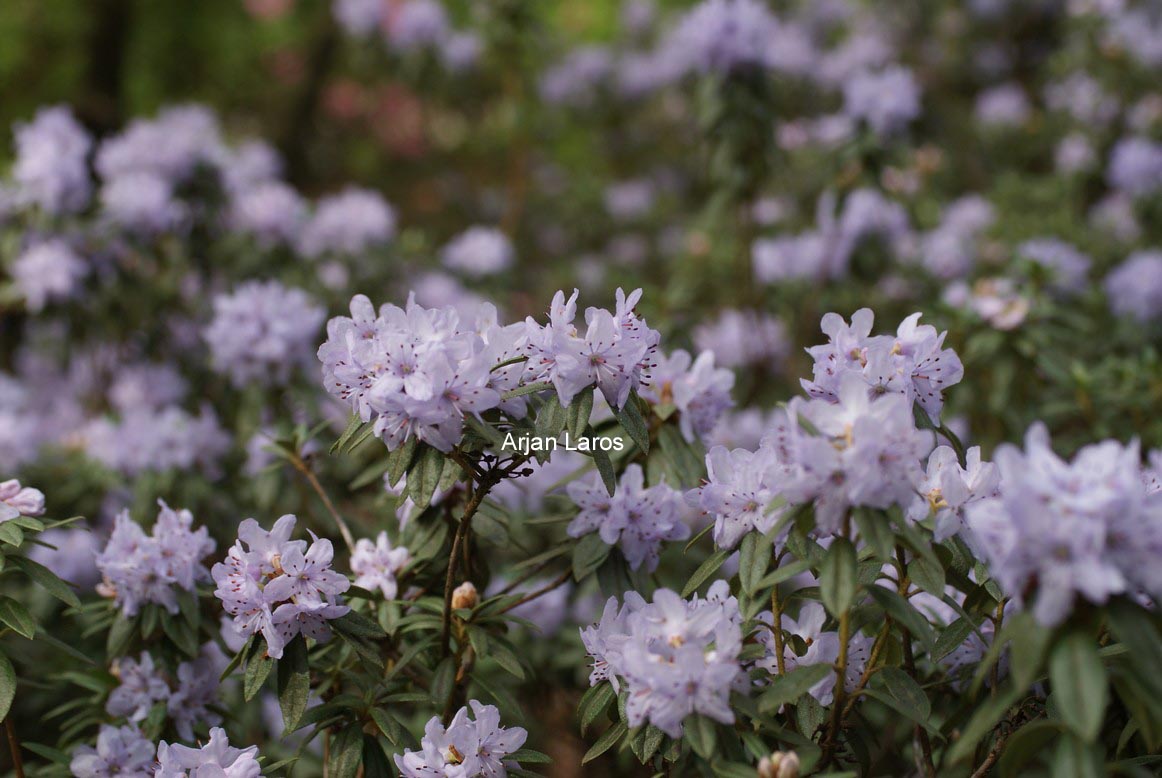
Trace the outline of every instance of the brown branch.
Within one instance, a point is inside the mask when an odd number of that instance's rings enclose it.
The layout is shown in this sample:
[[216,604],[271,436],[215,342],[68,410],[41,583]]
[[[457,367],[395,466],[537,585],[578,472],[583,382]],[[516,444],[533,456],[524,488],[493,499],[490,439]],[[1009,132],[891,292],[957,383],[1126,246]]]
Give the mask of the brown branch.
[[538,590],[523,597],[519,600],[500,610],[498,613],[503,614],[534,600],[558,588],[566,583],[571,578],[572,571],[567,569],[555,580]]
[[13,767],[17,778],[25,778],[25,775],[22,762],[21,747],[12,722],[11,715],[5,718],[4,723],[8,742],[13,762]]
[[315,475],[296,452],[290,459],[291,463],[298,472],[303,475],[312,488],[320,498],[329,513],[337,525],[349,551],[353,552],[355,547],[355,541],[349,529],[333,503],[326,493]]
[[[914,740],[919,742],[923,760],[918,766],[922,768],[922,773],[930,778],[936,775],[930,739],[926,730],[918,724],[914,728]],[[910,631],[901,624],[904,666],[907,673],[913,680],[917,679]],[[902,545],[896,545],[896,557],[897,567],[900,578],[900,587],[906,591],[908,580],[904,549]]]

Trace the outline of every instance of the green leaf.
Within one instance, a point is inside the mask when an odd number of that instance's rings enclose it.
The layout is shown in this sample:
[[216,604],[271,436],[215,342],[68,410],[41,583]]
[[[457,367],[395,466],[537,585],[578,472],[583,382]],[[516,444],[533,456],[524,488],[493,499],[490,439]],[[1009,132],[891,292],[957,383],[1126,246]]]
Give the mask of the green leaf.
[[594,572],[610,554],[611,547],[603,542],[598,533],[594,532],[583,536],[574,547],[573,551],[572,566],[574,579],[579,582]]
[[642,414],[638,397],[636,392],[631,392],[628,398],[621,409],[615,409],[614,414],[621,426],[644,454],[648,454],[650,449],[649,430],[648,424]]
[[332,456],[339,452],[344,451],[356,434],[365,423],[357,415],[352,414],[344,431],[331,447],[329,452]]
[[291,733],[297,728],[308,703],[310,692],[310,676],[306,640],[302,635],[298,635],[286,645],[282,658],[278,660],[277,674],[278,696],[284,724],[284,733]]
[[106,645],[106,652],[108,656],[113,657],[120,656],[124,654],[136,633],[138,622],[137,617],[129,618],[124,616],[120,611],[116,611],[107,636]]
[[17,681],[14,668],[7,656],[0,651],[0,720],[6,719],[16,692]]
[[813,687],[836,671],[828,664],[814,664],[794,668],[773,679],[769,688],[759,697],[759,710],[764,713],[772,712],[786,704],[793,704]]
[[502,394],[502,400],[508,400],[542,391],[548,390],[553,388],[552,384],[548,382],[538,382],[531,384],[527,384],[508,391]]
[[406,492],[418,507],[423,508],[428,506],[439,483],[447,460],[444,454],[433,447],[424,445],[407,475]]
[[274,667],[275,661],[266,654],[266,640],[256,640],[250,655],[247,659],[244,674],[244,700],[249,701],[255,697],[262,688],[267,678]]
[[811,567],[811,563],[806,560],[796,560],[791,562],[781,563],[776,570],[766,575],[763,579],[758,582],[757,589],[762,589],[779,584],[794,577],[807,570]]
[[820,591],[823,603],[830,614],[838,618],[843,613],[849,610],[854,601],[857,585],[857,564],[855,546],[846,538],[838,536],[827,550],[820,567]]
[[619,742],[628,730],[627,725],[623,722],[618,722],[605,731],[585,754],[582,760],[582,765],[586,764],[607,751]]
[[1057,709],[1062,719],[1070,729],[1086,742],[1094,743],[1100,730],[1106,707],[1108,692],[1106,672],[1098,653],[1096,644],[1092,637],[1080,630],[1074,630],[1065,634],[1052,648],[1049,661],[1050,678]]
[[10,521],[0,523],[0,541],[7,544],[17,547],[22,545],[24,538],[23,532],[19,526]]
[[1020,626],[1012,631],[1012,640],[1010,654],[1010,671],[1014,685],[1018,688],[1028,688],[1040,675],[1052,636],[1052,631],[1038,623],[1029,613],[1016,615],[1020,620]]
[[740,547],[739,574],[741,584],[744,591],[749,594],[753,594],[760,589],[759,583],[766,572],[772,555],[772,544],[761,534],[757,532],[749,532],[742,540]]
[[583,734],[594,720],[604,711],[615,698],[616,694],[610,682],[602,682],[586,691],[578,705],[578,715],[580,722],[580,727]]
[[1130,666],[1134,672],[1135,680],[1140,683],[1149,698],[1162,702],[1162,637],[1148,613],[1141,606],[1123,599],[1119,599],[1110,603],[1108,611],[1110,627],[1115,637],[1128,649]]
[[434,670],[429,691],[429,697],[435,705],[442,706],[450,695],[454,686],[457,667],[454,657],[445,657]]
[[944,568],[930,551],[928,555],[918,556],[910,561],[907,566],[909,578],[923,590],[940,598],[944,593],[946,581]]
[[1020,778],[1028,773],[1023,769],[1039,756],[1051,742],[1061,734],[1062,728],[1059,722],[1043,719],[1029,722],[1013,733],[1006,742],[998,763],[1000,778]]
[[732,552],[725,549],[718,549],[698,567],[683,588],[681,596],[684,598],[688,597],[715,574]]
[[525,748],[521,748],[516,751],[506,755],[504,759],[520,762],[540,764],[547,764],[552,762],[552,758],[548,755],[541,752]]
[[963,617],[959,617],[940,632],[932,649],[930,655],[934,661],[938,661],[951,653],[961,646],[974,632],[972,623]]
[[0,621],[8,626],[21,635],[31,640],[35,637],[37,627],[36,622],[25,606],[12,598],[4,596],[0,598]]
[[677,476],[679,482],[670,486],[677,487],[696,487],[705,475],[705,452],[701,450],[701,446],[696,446],[685,440],[677,424],[669,423],[662,426],[658,432],[657,448],[658,452]]
[[931,733],[940,736],[939,730],[930,723],[931,711],[931,704],[921,688],[908,674],[896,667],[884,667],[874,676],[877,686],[865,689],[866,695],[882,702],[926,729]]
[[594,402],[594,390],[587,390],[574,397],[567,410],[566,427],[571,439],[577,439],[583,436],[590,419]]
[[1104,753],[1100,745],[1090,743],[1067,732],[1057,743],[1050,769],[1054,778],[1103,778],[1106,774],[1104,766]]
[[387,636],[380,624],[360,612],[352,610],[342,616],[329,622],[330,626],[341,635],[364,639],[381,639]]
[[534,424],[534,434],[538,437],[545,439],[556,439],[565,428],[568,418],[568,413],[561,405],[557,395],[553,394],[545,400],[537,412]]
[[388,465],[387,471],[390,482],[393,486],[397,484],[410,467],[414,459],[418,444],[417,440],[414,436],[408,438],[401,446],[387,455]]
[[861,539],[865,543],[875,551],[876,557],[882,561],[891,559],[893,554],[894,539],[889,521],[881,511],[863,508],[853,510],[853,517]]
[[377,738],[365,733],[363,737],[362,760],[362,772],[363,778],[393,778],[394,774],[390,761],[384,751]]
[[[612,496],[616,493],[617,477],[613,465],[608,452],[604,451],[600,446],[596,446],[589,452],[588,452],[594,463],[601,479],[609,495]],[[593,432],[592,427],[589,427],[586,434],[592,436]]]
[[709,759],[713,756],[717,742],[717,730],[716,723],[708,717],[700,714],[685,719],[683,723],[684,738],[691,746],[694,752],[705,759]]
[[355,722],[344,729],[332,740],[327,775],[331,778],[356,778],[361,761],[363,750],[363,735],[361,725]]
[[895,591],[876,585],[867,587],[867,592],[878,605],[899,624],[906,629],[917,639],[928,648],[935,646],[935,635],[931,626],[921,613],[907,600]]

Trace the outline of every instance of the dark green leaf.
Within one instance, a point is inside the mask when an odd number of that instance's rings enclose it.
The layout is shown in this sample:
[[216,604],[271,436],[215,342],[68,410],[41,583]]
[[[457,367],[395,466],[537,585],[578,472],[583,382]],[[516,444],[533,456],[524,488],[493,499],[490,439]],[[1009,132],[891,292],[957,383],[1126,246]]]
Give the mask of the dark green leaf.
[[11,706],[16,691],[17,681],[14,669],[9,659],[4,653],[0,652],[0,720],[6,718]]
[[605,731],[585,754],[582,760],[582,765],[586,764],[607,751],[618,743],[628,730],[627,725],[623,722],[618,722]]
[[759,698],[759,709],[764,713],[772,712],[786,704],[793,704],[817,684],[836,671],[828,664],[815,664],[797,667],[773,679],[770,686]]
[[770,563],[772,552],[772,544],[758,532],[750,532],[743,538],[740,547],[739,572],[740,582],[745,593],[752,594],[759,590],[759,583],[765,574]]
[[29,639],[33,639],[36,633],[37,625],[31,614],[24,605],[9,597],[0,597],[0,621],[8,626],[21,635]]
[[574,547],[573,552],[572,566],[574,579],[579,582],[594,572],[609,555],[611,547],[603,542],[598,533],[594,532],[583,536]]
[[330,778],[355,778],[358,772],[363,752],[363,735],[361,726],[356,723],[346,727],[335,736],[331,744],[330,755],[327,773]]
[[621,426],[643,453],[648,454],[650,449],[649,430],[648,424],[642,414],[638,397],[636,392],[631,392],[623,407],[614,411],[616,417]]
[[731,553],[729,550],[719,549],[699,566],[683,588],[681,597],[688,597],[716,573]]
[[1096,644],[1092,637],[1080,630],[1072,630],[1061,637],[1051,650],[1049,660],[1050,678],[1056,705],[1062,719],[1070,729],[1087,742],[1092,742],[1096,739],[1104,716],[1108,692],[1106,672],[1098,653]]
[[926,647],[931,648],[935,643],[935,636],[931,626],[921,613],[907,600],[895,591],[876,585],[867,587],[867,592],[878,605],[899,624],[907,630]]
[[282,658],[278,660],[277,677],[279,703],[283,718],[285,733],[293,732],[297,727],[307,706],[310,690],[310,678],[306,640],[300,634],[286,645]]
[[853,544],[846,538],[838,536],[827,550],[820,567],[820,592],[823,602],[829,613],[836,617],[847,611],[854,602],[857,585],[857,575],[856,552]]
[[594,402],[594,390],[585,390],[574,398],[567,409],[566,428],[571,439],[578,439],[583,436],[586,428],[588,426]]

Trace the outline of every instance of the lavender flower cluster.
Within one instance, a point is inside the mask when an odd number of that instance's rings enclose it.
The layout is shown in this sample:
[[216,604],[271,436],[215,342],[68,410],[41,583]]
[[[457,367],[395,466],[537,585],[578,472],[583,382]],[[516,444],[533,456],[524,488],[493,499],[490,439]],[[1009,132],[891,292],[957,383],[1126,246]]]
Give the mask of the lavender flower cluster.
[[972,502],[965,507],[966,538],[987,563],[990,571],[1008,596],[1021,607],[1029,607],[1040,622],[1052,626],[1067,618],[1078,596],[1092,603],[1103,604],[1113,595],[1125,594],[1156,599],[1162,595],[1162,578],[1155,563],[1162,551],[1162,492],[1157,487],[1157,474],[1143,473],[1138,443],[1124,445],[1112,440],[1083,447],[1070,462],[1053,453],[1046,428],[1039,423],[1028,430],[1023,451],[1012,445],[1002,445],[994,454],[1001,481],[1000,493]]
[[658,567],[661,542],[681,540],[690,536],[689,526],[684,523],[682,498],[680,493],[663,483],[645,488],[642,467],[636,463],[628,466],[619,481],[615,493],[612,497],[596,474],[588,481],[574,480],[566,488],[569,496],[581,509],[566,529],[570,537],[577,538],[596,531],[604,543],[621,548],[631,568],[635,570],[644,564],[651,573]]
[[506,764],[515,766],[516,762],[506,761],[505,757],[519,750],[527,738],[526,730],[519,727],[500,727],[500,714],[496,707],[471,700],[468,707],[460,708],[445,727],[438,716],[431,718],[426,724],[419,750],[405,749],[404,754],[394,756],[396,766],[403,778],[430,778],[434,776],[449,778],[460,776],[508,776]]
[[581,631],[582,640],[593,661],[590,685],[608,681],[618,690],[624,685],[629,694],[626,706],[627,721],[632,728],[648,722],[672,737],[682,736],[682,721],[696,712],[728,725],[734,723],[734,713],[729,703],[730,692],[746,681],[739,658],[742,647],[741,618],[737,603],[724,580],[713,583],[706,597],[683,600],[673,590],[657,589],[650,603],[635,592],[627,592],[620,607],[615,597],[608,600],[598,623]]
[[215,544],[204,527],[193,530],[193,515],[187,510],[174,510],[159,499],[160,510],[152,531],[148,535],[126,510],[117,515],[107,546],[96,556],[96,565],[104,579],[98,590],[104,596],[111,597],[126,616],[135,616],[143,605],[151,603],[161,605],[172,614],[179,611],[178,591],[192,591],[198,582],[209,580],[209,573],[201,561],[215,550]]
[[233,617],[233,628],[239,636],[248,637],[260,634],[266,642],[266,655],[276,659],[280,658],[287,643],[299,635],[321,642],[330,639],[331,630],[327,622],[345,615],[351,609],[340,602],[339,596],[350,587],[350,580],[331,569],[334,550],[330,541],[312,536],[312,542],[290,539],[297,520],[294,515],[284,515],[277,520],[271,530],[266,531],[253,519],[245,519],[238,527],[238,539],[228,552],[225,561],[214,564],[211,574],[217,586],[215,593],[227,613]]

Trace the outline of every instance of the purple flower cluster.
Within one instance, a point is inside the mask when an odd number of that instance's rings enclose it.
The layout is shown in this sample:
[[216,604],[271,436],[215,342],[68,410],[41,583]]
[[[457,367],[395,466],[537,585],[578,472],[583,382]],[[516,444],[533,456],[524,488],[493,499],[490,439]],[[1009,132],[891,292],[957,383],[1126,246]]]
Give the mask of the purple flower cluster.
[[393,238],[396,228],[396,217],[393,210],[380,194],[370,190],[350,187],[337,194],[320,199],[312,215],[303,227],[298,238],[298,249],[304,256],[315,258],[326,255],[357,256],[369,250],[387,243]]
[[118,727],[102,723],[95,746],[81,745],[73,751],[69,767],[73,778],[109,778],[114,775],[123,778],[152,778],[154,774],[156,748],[135,726],[129,725]]
[[623,681],[629,693],[626,709],[628,726],[636,727],[648,722],[672,737],[681,737],[684,718],[698,713],[728,725],[735,721],[729,701],[731,691],[745,681],[738,656],[742,650],[741,619],[737,600],[731,596],[725,580],[712,584],[706,599],[684,600],[671,590],[657,589],[650,604],[634,591],[626,592],[620,609],[616,598],[610,598],[598,623],[581,631],[582,640],[593,661],[590,685],[609,680],[619,691]]
[[11,272],[17,288],[24,298],[27,309],[34,314],[40,312],[48,302],[70,298],[74,295],[80,282],[89,272],[89,266],[64,239],[49,239],[33,243],[12,263]]
[[451,240],[443,249],[443,264],[450,269],[475,278],[497,274],[509,268],[514,261],[514,249],[508,237],[499,229],[480,226],[470,228]]
[[715,354],[711,351],[703,351],[693,362],[689,353],[683,350],[676,350],[669,356],[660,355],[651,369],[651,383],[641,388],[641,397],[660,406],[672,406],[677,410],[679,425],[684,437],[690,442],[707,437],[713,430],[722,416],[733,404],[730,394],[734,384],[734,375],[730,370],[715,367]]
[[1093,260],[1071,244],[1056,238],[1039,238],[1026,241],[1017,248],[1018,255],[1035,263],[1045,269],[1050,278],[1050,285],[1055,291],[1071,294],[1077,294],[1084,290],[1088,284],[1088,272]]
[[279,518],[270,531],[264,531],[254,519],[246,519],[239,525],[237,541],[229,550],[225,561],[215,564],[211,572],[217,586],[215,594],[232,617],[235,630],[244,638],[260,633],[266,641],[266,654],[273,658],[280,658],[286,644],[299,634],[317,641],[327,641],[332,633],[326,621],[345,615],[351,609],[339,603],[339,596],[351,586],[347,578],[332,570],[333,550],[331,541],[313,536],[311,545],[302,540],[290,540],[297,518],[288,514]]
[[137,725],[146,719],[155,704],[163,704],[180,737],[186,741],[194,738],[194,726],[199,723],[217,724],[222,719],[210,708],[218,702],[219,677],[228,662],[215,643],[206,643],[196,659],[179,664],[172,680],[155,663],[150,654],[142,652],[139,659],[125,658],[116,663],[113,673],[121,682],[110,694],[106,704],[106,712],[114,716],[124,717],[132,724]]
[[1156,562],[1162,552],[1162,492],[1150,493],[1143,482],[1138,443],[1124,445],[1112,440],[1086,446],[1069,462],[1053,453],[1045,426],[1036,423],[1026,434],[1024,452],[1012,445],[999,446],[994,457],[1001,476],[1000,494],[966,506],[969,545],[986,561],[991,575],[1019,607],[1028,604],[1037,620],[1046,625],[1055,625],[1066,619],[1077,596],[1102,605],[1110,596],[1125,593],[1145,593],[1156,599],[1162,595],[1162,574]]
[[286,287],[276,281],[251,281],[239,285],[232,293],[216,296],[213,302],[214,316],[203,335],[211,350],[213,369],[228,375],[235,386],[254,384],[269,386],[286,384],[295,368],[311,364],[313,347],[320,326],[326,317],[325,311],[302,290]]
[[151,533],[147,535],[125,509],[115,519],[114,528],[104,549],[96,558],[96,564],[104,579],[98,592],[113,599],[127,617],[135,616],[143,604],[152,603],[163,605],[171,614],[179,611],[177,590],[192,591],[198,582],[208,580],[208,572],[201,560],[215,550],[215,544],[205,527],[192,530],[193,515],[187,510],[175,511],[159,499],[160,511]]
[[[403,778],[469,778],[473,776],[488,776],[492,778],[504,778],[507,774],[505,757],[519,750],[527,738],[526,730],[519,727],[501,727],[499,710],[493,705],[483,705],[475,700],[469,700],[470,712],[468,707],[461,708],[445,728],[438,715],[427,722],[419,751],[406,749],[402,755],[394,755],[395,763]],[[515,766],[515,762],[508,761],[508,766]]]
[[335,317],[327,324],[328,339],[317,351],[323,366],[324,385],[331,394],[348,403],[363,421],[374,421],[374,431],[392,451],[413,435],[444,452],[450,450],[462,437],[463,414],[484,411],[500,404],[500,392],[490,386],[490,361],[483,338],[473,329],[462,326],[459,314],[451,308],[429,309],[418,305],[411,294],[404,309],[385,303],[377,313],[368,298],[359,294],[351,300],[351,317]]
[[221,427],[215,414],[207,407],[196,416],[174,405],[159,409],[140,407],[122,412],[118,419],[103,417],[92,420],[82,428],[80,438],[87,454],[107,467],[129,475],[136,475],[146,471],[188,470],[196,466],[210,472],[214,471],[216,464],[232,445],[232,438]]
[[92,147],[92,140],[66,107],[57,106],[39,110],[31,123],[16,126],[15,134],[16,158],[11,174],[17,186],[16,198],[19,203],[34,205],[52,215],[75,212],[85,207],[90,197],[91,187],[87,160]]
[[220,727],[211,728],[209,741],[198,749],[162,741],[158,746],[157,755],[158,766],[153,774],[154,778],[261,778],[262,770],[257,757],[258,750],[255,745],[244,749],[230,747],[226,733]]
[[865,70],[857,73],[844,84],[844,113],[854,120],[863,121],[877,136],[886,137],[899,133],[920,114],[920,87],[911,71],[899,65],[893,65],[878,71]]
[[379,589],[386,600],[395,600],[398,594],[397,574],[411,561],[407,547],[393,547],[386,532],[380,532],[374,543],[370,539],[363,538],[358,540],[351,555],[350,562],[352,571],[355,575],[354,585],[370,591]]
[[548,325],[540,326],[531,317],[527,320],[529,367],[531,380],[550,382],[556,390],[561,404],[566,407],[577,393],[595,384],[613,408],[622,408],[630,393],[649,381],[649,373],[661,334],[650,328],[634,310],[643,293],[639,288],[627,296],[620,287],[616,294],[615,312],[591,307],[585,311],[586,332],[582,338],[575,325],[577,290],[566,300],[562,291],[556,293],[551,304]]
[[1162,318],[1162,251],[1148,250],[1134,253],[1124,262],[1107,275],[1104,284],[1111,309],[1118,315],[1132,317],[1142,323]]
[[610,496],[596,474],[587,481],[577,480],[568,484],[567,492],[581,510],[567,528],[569,536],[575,538],[597,531],[605,544],[619,546],[632,569],[638,569],[644,563],[650,572],[657,568],[662,541],[684,540],[691,533],[682,516],[683,503],[680,493],[663,483],[645,488],[642,467],[636,463],[628,466],[620,479],[615,496]]
[[931,516],[935,519],[935,539],[940,542],[966,529],[964,517],[965,509],[969,504],[998,495],[1000,475],[993,463],[982,461],[979,447],[970,447],[966,453],[966,464],[962,467],[954,450],[947,446],[938,446],[929,456],[926,473],[918,488],[919,495],[908,510],[907,515],[910,520],[919,522]]
[[738,368],[752,366],[763,368],[768,372],[776,372],[790,354],[790,342],[785,325],[780,319],[763,312],[725,309],[715,319],[696,326],[693,336],[698,350],[712,352],[719,363],[728,368]]
[[822,318],[821,328],[829,338],[829,343],[807,349],[814,360],[813,380],[802,379],[801,384],[811,397],[834,401],[838,399],[841,384],[845,375],[858,375],[872,395],[903,394],[910,403],[917,402],[934,422],[938,423],[943,405],[943,391],[963,379],[963,366],[955,350],[942,347],[947,333],[940,333],[932,326],[919,324],[920,313],[912,314],[900,324],[895,337],[882,335],[870,336],[875,314],[867,308],[854,312],[850,326],[839,314],[829,313]]

